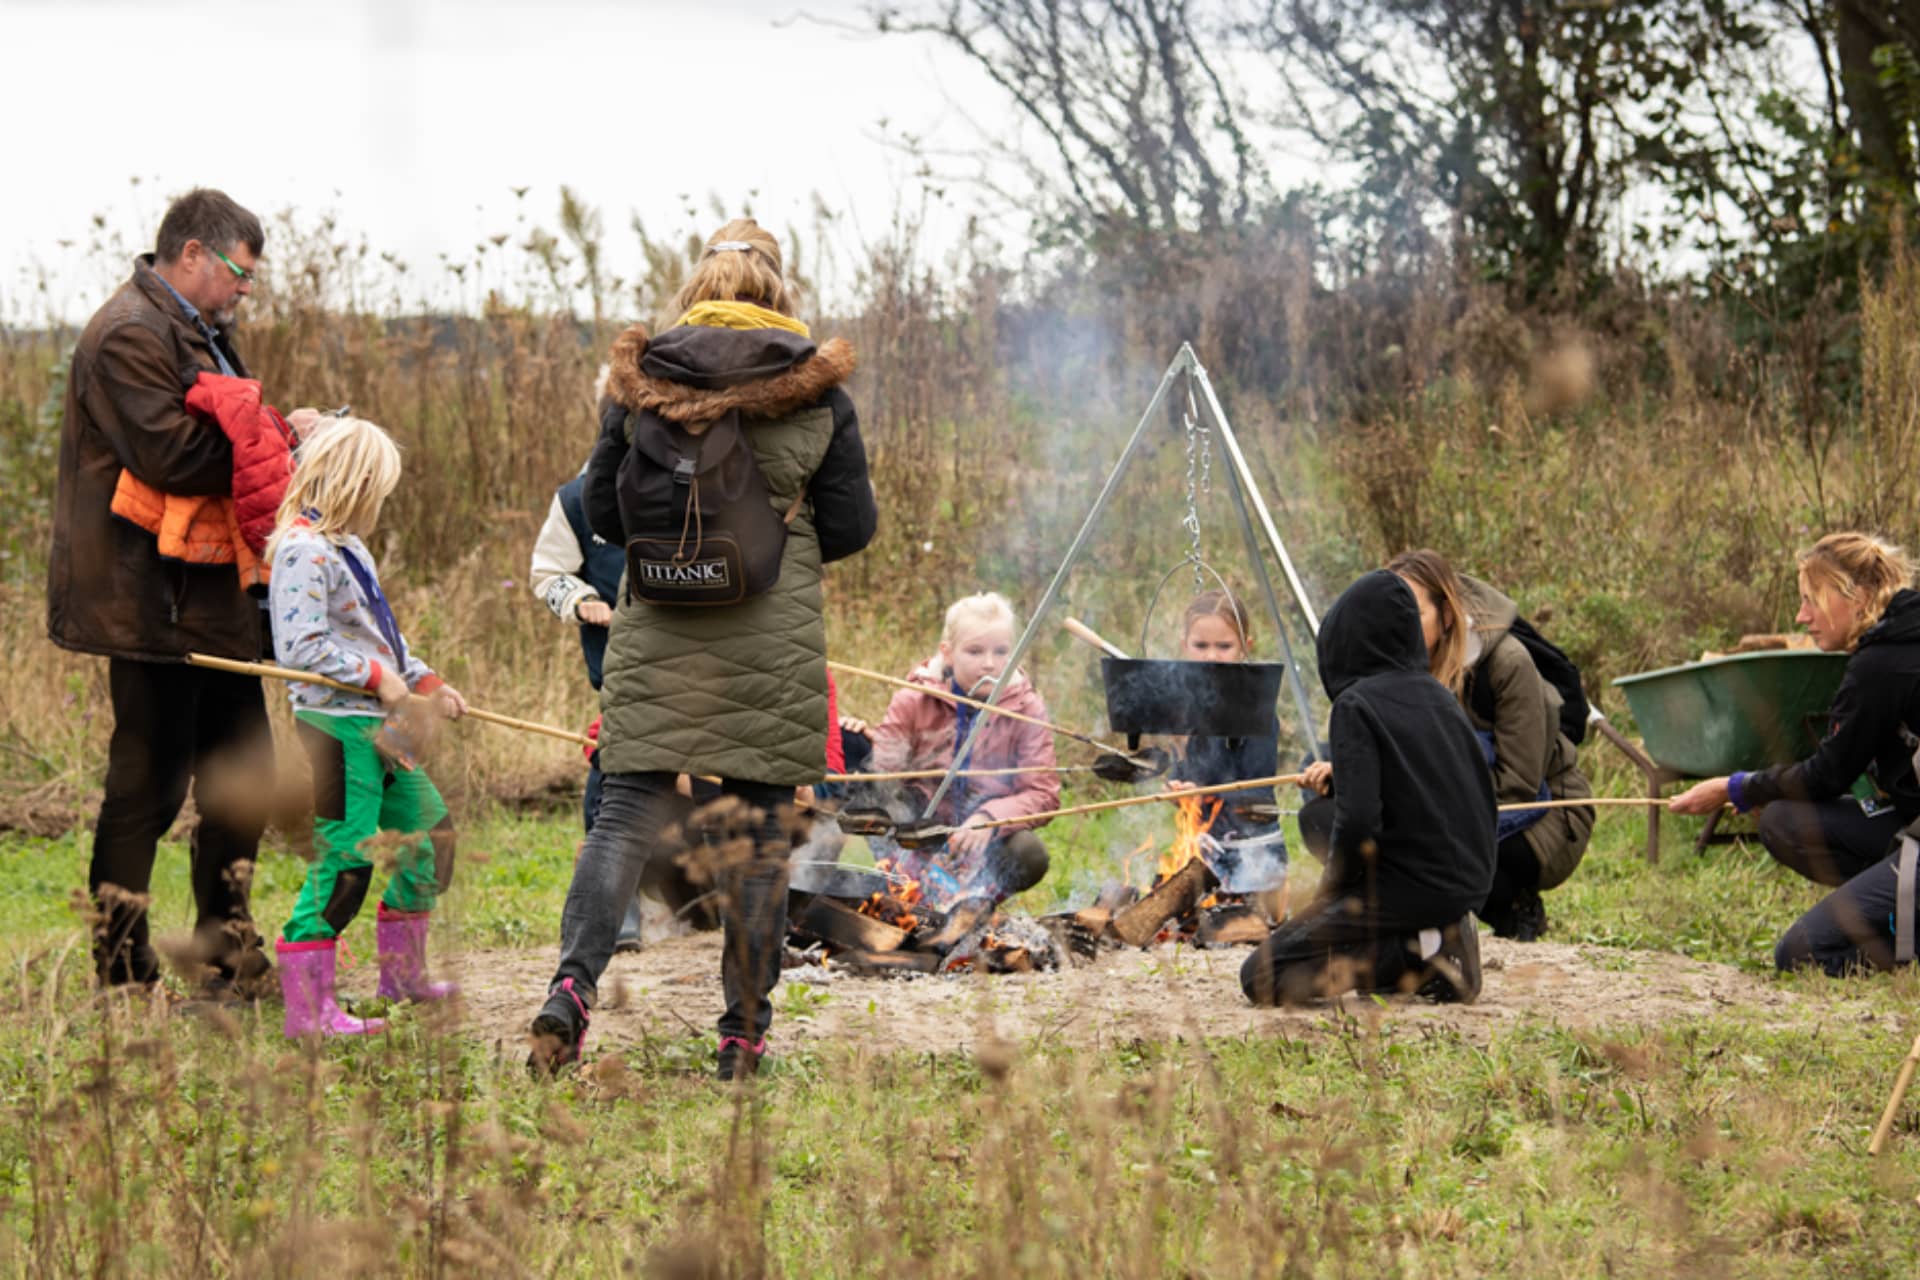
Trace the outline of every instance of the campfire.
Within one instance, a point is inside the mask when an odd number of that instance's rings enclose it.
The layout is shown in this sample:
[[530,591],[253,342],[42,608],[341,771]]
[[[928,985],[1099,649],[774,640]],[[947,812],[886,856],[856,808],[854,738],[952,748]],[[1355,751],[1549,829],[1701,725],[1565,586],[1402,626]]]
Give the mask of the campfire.
[[1059,968],[1064,959],[1091,962],[1103,945],[1141,947],[1169,940],[1197,946],[1251,945],[1264,939],[1273,923],[1285,915],[1285,862],[1256,842],[1216,841],[1211,835],[1225,808],[1211,797],[1183,797],[1178,803],[1173,844],[1156,854],[1153,842],[1144,843],[1126,862],[1130,869],[1152,854],[1154,867],[1144,888],[1124,882],[1108,887],[1091,906],[1034,920],[997,911],[990,897],[972,897],[938,908],[903,860],[881,859],[874,868],[886,877],[885,888],[844,898],[829,892],[794,892],[790,910],[788,967],[815,963],[861,975],[909,975],[964,972],[1021,973]]
[[[1222,801],[1188,796],[1177,803],[1176,839],[1157,859],[1154,877],[1143,889],[1126,882],[1108,887],[1090,907],[1045,918],[1042,922],[1063,935],[1070,950],[1086,958],[1094,955],[1102,941],[1136,948],[1170,940],[1198,946],[1250,945],[1260,943],[1286,910],[1284,863],[1276,862],[1280,874],[1244,875],[1239,848],[1207,839],[1224,809]],[[1126,860],[1129,869],[1154,848],[1149,841]],[[1223,888],[1223,874],[1233,880],[1233,892]]]
[[942,912],[927,899],[919,882],[901,873],[898,863],[882,858],[875,867],[889,876],[888,888],[853,902],[823,894],[796,894],[790,913],[789,967],[813,962],[863,975],[952,973],[976,970],[991,973],[1022,973],[1059,967],[1062,954],[1052,935],[1028,922],[996,912],[990,898],[966,898]]

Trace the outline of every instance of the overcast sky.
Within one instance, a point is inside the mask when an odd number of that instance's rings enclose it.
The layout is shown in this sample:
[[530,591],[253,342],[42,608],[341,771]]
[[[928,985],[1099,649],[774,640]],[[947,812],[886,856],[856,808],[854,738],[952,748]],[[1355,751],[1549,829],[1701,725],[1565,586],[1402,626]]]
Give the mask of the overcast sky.
[[[694,224],[710,230],[709,194],[734,207],[749,199],[767,225],[806,225],[814,191],[848,220],[847,237],[880,235],[899,201],[918,199],[908,160],[885,141],[881,123],[961,146],[973,135],[967,118],[1012,126],[1000,96],[964,61],[927,40],[868,37],[802,18],[793,0],[541,0],[264,0],[218,4],[181,0],[0,0],[8,74],[0,79],[0,117],[8,122],[9,195],[0,205],[0,318],[90,311],[124,267],[87,253],[96,213],[133,248],[148,247],[167,197],[198,183],[219,186],[263,215],[287,207],[338,213],[341,226],[424,267],[515,227],[515,187],[530,187],[523,212],[552,227],[563,182],[604,211],[619,271],[637,258],[626,221],[637,212],[655,234],[689,230],[684,197],[700,206]],[[805,0],[805,12],[859,25],[859,0]],[[939,238],[955,235],[962,213],[948,200],[934,203]],[[32,282],[51,278],[44,304]]]

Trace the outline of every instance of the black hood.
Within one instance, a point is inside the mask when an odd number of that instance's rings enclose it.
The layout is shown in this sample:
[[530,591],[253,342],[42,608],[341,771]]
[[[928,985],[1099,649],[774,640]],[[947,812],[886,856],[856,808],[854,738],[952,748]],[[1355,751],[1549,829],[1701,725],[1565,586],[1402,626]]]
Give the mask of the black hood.
[[1903,644],[1920,643],[1920,593],[1912,589],[1902,589],[1893,596],[1878,622],[1863,634],[1858,647],[1864,647],[1874,644]]
[[1316,643],[1319,669],[1328,697],[1335,699],[1362,678],[1394,671],[1425,672],[1429,666],[1416,601],[1405,581],[1387,570],[1375,570],[1359,578],[1339,597],[1322,620]]
[[639,367],[648,376],[702,389],[722,389],[771,378],[813,357],[817,346],[811,338],[778,328],[744,330],[683,324],[660,333],[647,347]]

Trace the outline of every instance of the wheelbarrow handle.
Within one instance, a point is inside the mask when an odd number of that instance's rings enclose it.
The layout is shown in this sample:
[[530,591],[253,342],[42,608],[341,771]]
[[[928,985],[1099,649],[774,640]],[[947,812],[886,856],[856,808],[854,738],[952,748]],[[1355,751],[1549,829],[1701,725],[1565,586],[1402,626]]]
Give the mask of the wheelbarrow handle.
[[[372,690],[312,673],[265,663],[239,661],[189,652],[184,658],[189,664],[233,673],[315,685],[355,694],[370,695]],[[464,714],[474,719],[503,727],[541,734],[585,746],[595,746],[594,740],[586,735],[552,726],[469,707]]]

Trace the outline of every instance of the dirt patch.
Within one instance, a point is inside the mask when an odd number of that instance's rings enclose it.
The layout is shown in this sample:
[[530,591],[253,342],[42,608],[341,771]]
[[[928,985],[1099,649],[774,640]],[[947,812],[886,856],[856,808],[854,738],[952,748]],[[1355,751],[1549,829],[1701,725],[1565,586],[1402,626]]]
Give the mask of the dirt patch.
[[[1201,950],[1165,946],[1145,951],[1103,952],[1096,964],[1052,973],[958,978],[866,978],[795,970],[774,994],[776,1043],[790,1046],[837,1040],[876,1051],[940,1052],[969,1049],[984,1038],[1057,1039],[1084,1046],[1199,1036],[1296,1035],[1344,1015],[1450,1028],[1482,1041],[1499,1027],[1532,1017],[1572,1028],[1661,1024],[1737,1012],[1772,1025],[1808,1025],[1850,1012],[1849,1002],[1810,998],[1734,968],[1656,952],[1551,943],[1517,944],[1483,936],[1486,975],[1482,1000],[1469,1007],[1347,997],[1337,1006],[1298,1010],[1256,1010],[1242,997],[1238,974],[1249,949]],[[603,980],[591,1043],[605,1050],[653,1036],[710,1035],[721,1006],[719,936],[706,934],[665,940],[639,953],[616,956]],[[474,1029],[488,1039],[518,1045],[552,973],[552,951],[483,950],[467,953],[458,964]]]

